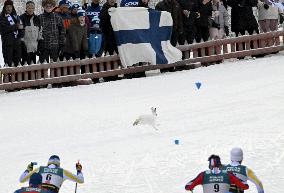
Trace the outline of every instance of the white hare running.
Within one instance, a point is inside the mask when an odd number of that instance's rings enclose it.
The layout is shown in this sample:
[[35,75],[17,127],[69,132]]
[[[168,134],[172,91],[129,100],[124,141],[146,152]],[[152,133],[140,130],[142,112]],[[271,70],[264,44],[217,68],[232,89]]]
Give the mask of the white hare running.
[[143,125],[148,125],[152,126],[155,130],[159,130],[156,127],[156,121],[157,115],[156,108],[152,107],[151,108],[152,114],[147,114],[141,115],[137,118],[133,124],[133,126],[140,124]]

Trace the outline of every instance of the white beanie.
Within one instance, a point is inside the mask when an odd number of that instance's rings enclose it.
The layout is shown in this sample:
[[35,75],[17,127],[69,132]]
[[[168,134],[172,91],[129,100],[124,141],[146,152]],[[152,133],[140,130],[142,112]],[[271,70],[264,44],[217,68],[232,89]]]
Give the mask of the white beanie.
[[243,160],[243,152],[241,148],[237,147],[236,147],[232,149],[230,154],[231,158],[231,161],[236,161],[238,162]]

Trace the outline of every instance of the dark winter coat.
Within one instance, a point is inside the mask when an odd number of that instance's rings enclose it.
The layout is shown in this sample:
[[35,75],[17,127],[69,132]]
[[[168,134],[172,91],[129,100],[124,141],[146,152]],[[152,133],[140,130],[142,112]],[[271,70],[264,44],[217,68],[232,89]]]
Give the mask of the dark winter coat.
[[[18,40],[23,37],[23,33],[22,30],[18,30],[17,25],[20,21],[19,22],[19,18],[17,15],[15,11],[14,10],[11,14],[12,19],[13,18],[15,25],[11,25],[8,20],[8,19],[5,15],[4,9],[6,9],[3,6],[3,10],[0,17],[0,31],[2,42],[2,46],[8,45],[11,46],[15,40]],[[16,38],[14,32],[18,32],[18,34]]]
[[[112,6],[107,3],[109,2],[106,2],[103,6],[100,15],[100,27],[104,36],[104,51],[109,53],[113,55],[114,51],[118,52],[117,45],[113,28],[112,27],[110,19],[110,16],[108,12],[109,8],[111,8]],[[117,5],[116,3],[113,7],[117,7]]]
[[182,33],[183,31],[183,22],[181,13],[181,9],[179,5],[176,0],[162,0],[164,1],[160,1],[156,6],[155,9],[161,11],[165,11],[170,12],[173,20],[173,31],[174,31],[178,33]]
[[257,0],[227,0],[228,6],[232,7],[231,12],[231,31],[238,33],[244,31],[254,31],[252,30],[258,31],[258,25],[255,17],[253,14],[253,12],[252,7],[256,7],[258,2]]
[[64,46],[65,38],[65,30],[63,24],[62,18],[56,14],[52,12],[53,13],[47,13],[45,12],[39,16],[43,32],[42,31],[43,41],[42,48],[51,50],[53,49],[58,50],[59,48]]
[[210,24],[209,23],[209,18],[211,18],[213,9],[212,8],[212,4],[210,0],[209,2],[205,4],[201,3],[200,2],[199,14],[200,12],[200,17],[196,19],[197,26],[204,28],[209,28]]
[[[23,30],[18,30],[18,26],[17,26],[20,22],[19,17],[18,17],[14,8],[13,9],[12,13],[10,14],[15,24],[13,25],[12,26],[8,20],[8,17],[5,16],[5,7],[4,5],[0,18],[0,31],[2,43],[2,51],[5,64],[8,64],[8,66],[11,66],[13,61],[14,62],[16,66],[20,61],[21,55],[21,42],[20,40],[23,36]],[[17,33],[17,35],[14,34]]]
[[68,53],[73,54],[76,52],[80,52],[81,51],[85,52],[88,50],[87,33],[87,27],[86,25],[82,26],[77,22],[74,22],[76,21],[74,18],[74,21],[72,21],[67,31],[66,43],[65,45],[66,49],[64,50]]
[[178,2],[181,8],[181,11],[185,10],[190,11],[190,13],[188,17],[182,13],[183,23],[185,32],[186,31],[195,31],[196,26],[195,25],[197,17],[197,12],[200,12],[200,1],[198,0],[178,0]]

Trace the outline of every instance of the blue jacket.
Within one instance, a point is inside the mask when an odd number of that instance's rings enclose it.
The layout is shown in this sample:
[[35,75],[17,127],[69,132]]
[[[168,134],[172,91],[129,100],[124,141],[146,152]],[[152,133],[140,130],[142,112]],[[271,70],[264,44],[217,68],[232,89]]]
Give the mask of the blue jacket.
[[91,23],[91,27],[96,27],[94,26],[99,25],[100,21],[100,16],[101,8],[102,8],[99,4],[95,4],[93,3],[89,6],[88,7],[86,11],[86,14],[89,19]]

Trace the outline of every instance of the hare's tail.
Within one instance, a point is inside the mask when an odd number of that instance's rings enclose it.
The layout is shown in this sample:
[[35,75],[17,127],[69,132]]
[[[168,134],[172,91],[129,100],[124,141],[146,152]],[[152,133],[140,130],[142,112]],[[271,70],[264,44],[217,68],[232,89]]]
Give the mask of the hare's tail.
[[133,126],[138,125],[139,121],[139,119],[136,119],[134,123],[133,122]]

